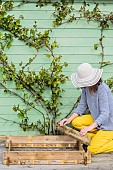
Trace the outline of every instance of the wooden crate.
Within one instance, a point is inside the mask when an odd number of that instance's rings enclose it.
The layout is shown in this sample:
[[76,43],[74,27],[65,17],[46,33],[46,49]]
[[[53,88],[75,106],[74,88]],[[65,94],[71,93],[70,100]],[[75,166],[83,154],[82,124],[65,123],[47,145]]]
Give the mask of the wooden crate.
[[[63,135],[58,135],[56,136],[15,136],[7,137],[6,142],[7,151],[4,151],[3,154],[3,164],[8,165],[15,165],[19,164],[21,165],[25,164],[29,165],[34,164],[32,165],[41,164],[84,164],[91,163],[91,154],[89,151],[81,150],[80,151],[79,142],[73,138],[69,136]],[[35,148],[35,151],[31,149]]]

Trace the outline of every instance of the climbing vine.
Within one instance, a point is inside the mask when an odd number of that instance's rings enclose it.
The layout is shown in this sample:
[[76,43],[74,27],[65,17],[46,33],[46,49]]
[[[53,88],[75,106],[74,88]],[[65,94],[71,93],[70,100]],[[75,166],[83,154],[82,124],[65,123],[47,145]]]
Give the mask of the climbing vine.
[[[14,106],[13,109],[17,113],[18,117],[21,121],[19,126],[25,131],[31,129],[31,130],[36,129],[41,133],[46,134],[54,134],[54,124],[56,120],[57,116],[61,114],[58,108],[58,106],[63,104],[58,100],[61,98],[61,94],[64,90],[59,85],[66,83],[67,78],[62,72],[63,67],[67,67],[67,63],[61,64],[60,63],[62,57],[61,55],[57,56],[54,55],[54,49],[59,47],[58,46],[56,41],[50,43],[50,38],[49,33],[50,35],[51,30],[46,30],[43,34],[38,31],[36,21],[32,29],[23,28],[20,21],[24,16],[20,16],[17,20],[14,15],[7,15],[6,11],[10,10],[14,8],[13,1],[5,2],[1,5],[1,18],[0,29],[10,32],[8,33],[0,33],[1,42],[0,43],[1,47],[0,56],[0,62],[2,65],[1,69],[2,75],[3,83],[0,84],[5,88],[4,92],[9,93],[14,95],[20,99],[26,104],[26,108],[22,108],[18,103],[18,106]],[[25,65],[20,61],[19,65],[21,68],[18,70],[13,62],[9,65],[8,58],[4,52],[6,48],[10,49],[13,41],[13,36],[19,40],[24,42],[27,46],[35,48],[36,52],[35,56],[33,58],[29,58],[29,60]],[[47,68],[42,67],[38,74],[34,71],[29,68],[30,64],[38,57],[38,53],[41,48],[45,48],[49,51],[45,56],[51,61],[49,67]],[[28,113],[31,109],[35,109],[36,112],[41,114],[43,118],[43,122],[40,121],[40,119],[33,123],[29,123],[29,118]],[[13,81],[15,84],[16,92],[11,91],[7,87],[8,81]],[[50,95],[48,99],[46,99],[44,94],[46,90],[50,91]],[[37,104],[43,108],[43,111],[37,108]],[[23,93],[23,96],[19,95],[20,89]],[[27,73],[24,71],[27,67]]]
[[[59,2],[55,2],[52,4],[55,8],[55,12],[53,12],[53,15],[55,19],[53,22],[53,24],[55,27],[64,24],[72,22],[79,21],[81,19],[85,19],[89,24],[91,20],[98,23],[100,28],[100,35],[99,42],[94,44],[94,49],[97,50],[99,46],[101,47],[101,51],[100,55],[102,58],[101,62],[100,63],[100,68],[104,66],[109,64],[109,61],[105,61],[104,49],[103,40],[105,38],[104,34],[104,30],[107,29],[109,29],[110,24],[113,25],[113,12],[111,12],[108,14],[103,14],[99,8],[99,4],[97,2],[92,10],[90,10],[86,7],[90,6],[90,4],[84,1],[83,6],[81,6],[79,10],[77,10],[71,5],[67,2],[65,1],[61,2],[63,1]],[[77,15],[78,14],[80,15]]]
[[[2,79],[3,80],[0,84],[4,89],[5,93],[13,95],[17,97],[25,104],[24,108],[18,104],[13,106],[13,110],[16,112],[18,117],[20,121],[18,122],[12,121],[13,123],[17,123],[24,131],[29,130],[37,130],[43,134],[55,134],[54,124],[61,113],[59,109],[59,105],[64,105],[60,100],[64,91],[61,87],[62,84],[66,83],[68,77],[62,73],[64,67],[68,65],[65,61],[62,65],[61,63],[62,55],[57,56],[54,54],[54,50],[59,47],[56,41],[51,42],[50,36],[52,29],[45,30],[44,33],[38,32],[37,24],[36,20],[33,25],[30,29],[22,26],[21,21],[25,16],[20,15],[18,19],[13,15],[9,15],[8,11],[21,6],[29,2],[29,0],[23,0],[18,6],[14,6],[13,0],[4,2],[0,1],[0,29],[3,30],[0,34],[0,60],[1,68],[0,68]],[[84,2],[78,11],[73,6],[74,1],[72,0],[67,1],[63,0],[53,2],[50,0],[37,0],[36,7],[42,7],[51,3],[51,5],[56,9],[53,13],[54,18],[53,25],[55,28],[63,24],[78,21],[81,19],[85,19],[89,24],[91,20],[99,23],[100,30],[101,34],[98,42],[94,44],[94,48],[96,51],[100,45],[101,51],[100,55],[101,57],[100,68],[105,66],[111,64],[110,61],[105,61],[104,47],[103,40],[105,38],[104,33],[104,29],[109,29],[109,25],[113,23],[113,13],[103,14],[99,8],[99,4],[95,4],[95,7],[90,11],[87,7],[91,5],[85,2]],[[20,61],[18,70],[13,62],[9,63],[8,57],[5,53],[5,49],[10,49],[15,38],[25,43],[25,45],[35,49],[35,53],[34,57],[29,58],[27,63],[24,64],[22,61]],[[37,73],[33,70],[30,69],[30,65],[36,60],[38,59],[38,54],[41,49],[47,51],[46,56],[50,64],[47,69],[43,66],[39,72]],[[37,114],[39,118],[38,114],[42,116],[43,122],[38,118],[38,120],[34,122],[30,122],[29,113],[33,108]],[[105,81],[110,87],[112,90],[113,86],[113,79],[112,77]],[[13,82],[15,87],[15,91],[8,89],[8,82]],[[49,95],[47,100],[45,96],[46,91],[49,91]],[[80,99],[80,96],[73,106],[74,108],[76,106]],[[67,116],[71,114],[73,107],[68,114]],[[23,93],[20,96],[20,90]],[[77,12],[79,15],[75,16]]]
[[[79,21],[81,19],[86,19],[89,24],[91,20],[92,21],[97,22],[99,25],[101,34],[100,35],[99,42],[94,44],[94,49],[97,50],[100,45],[102,50],[100,54],[100,55],[102,58],[101,62],[100,63],[100,67],[102,67],[109,64],[109,61],[106,62],[104,58],[104,50],[103,39],[105,38],[104,34],[104,30],[107,29],[109,29],[110,24],[113,24],[113,12],[111,12],[108,14],[103,14],[99,8],[99,4],[97,2],[92,10],[90,10],[86,7],[90,6],[90,4],[84,1],[82,6],[81,6],[79,10],[77,10],[71,5],[70,5],[69,1],[54,2],[49,1],[49,3],[51,2],[52,4],[55,8],[55,12],[53,12],[53,15],[55,19],[53,22],[53,24],[55,27],[64,24],[76,21]],[[36,3],[38,3],[38,5],[36,5],[41,7],[45,5],[43,4],[42,6],[40,5],[41,1]],[[75,2],[71,1],[72,4]],[[47,1],[46,4],[47,6]],[[78,13],[79,15],[76,14]]]

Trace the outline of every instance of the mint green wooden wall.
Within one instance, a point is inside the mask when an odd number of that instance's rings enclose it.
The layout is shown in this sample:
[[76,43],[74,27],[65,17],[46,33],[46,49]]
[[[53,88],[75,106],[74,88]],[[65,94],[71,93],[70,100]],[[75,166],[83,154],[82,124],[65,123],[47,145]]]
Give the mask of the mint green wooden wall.
[[[92,22],[91,21],[89,25],[85,20],[77,21],[54,28],[52,24],[53,19],[54,19],[52,15],[54,8],[49,5],[45,7],[41,8],[37,8],[35,3],[28,3],[19,8],[16,8],[8,14],[14,14],[18,19],[19,15],[24,15],[24,20],[21,21],[22,25],[26,27],[31,28],[35,21],[37,21],[39,31],[42,32],[46,29],[52,28],[51,41],[57,40],[59,47],[56,51],[55,49],[55,54],[61,54],[63,57],[61,62],[67,62],[68,66],[63,70],[65,75],[69,76],[69,81],[62,87],[66,90],[63,96],[62,100],[64,104],[60,109],[62,113],[61,118],[65,116],[71,109],[77,98],[81,92],[80,90],[76,90],[72,84],[70,80],[70,75],[74,72],[76,72],[77,66],[82,63],[85,62],[91,63],[94,66],[99,68],[99,62],[101,62],[101,58],[99,54],[101,53],[101,48],[94,50],[93,45],[98,42],[100,35],[100,30],[98,25],[96,22]],[[36,52],[33,48],[29,48],[22,42],[15,39],[13,45],[10,50],[5,51],[9,58],[9,62],[13,61],[17,66],[20,61],[26,63],[30,57],[33,57]],[[0,88],[0,117],[15,121],[19,121],[16,114],[12,109],[13,105],[17,104],[24,105],[18,98],[9,95],[5,95],[2,88]],[[17,125],[6,121],[0,118],[0,135],[36,135],[38,132],[23,132]],[[104,33],[105,38],[103,42],[105,47],[105,60],[113,63],[113,26],[109,30],[105,30]],[[39,53],[39,58],[32,64],[31,69],[37,71],[43,66],[47,66],[49,63],[48,59],[43,55],[47,52],[42,49]],[[100,8],[103,12],[108,13],[113,11],[113,1],[106,1],[100,0],[102,1],[85,0],[90,3],[90,8],[94,7],[94,2],[98,2]],[[113,75],[113,64],[108,66],[104,67],[103,79],[105,80]],[[31,120],[41,119],[41,115],[36,113],[34,110],[30,114]],[[82,4],[83,0],[74,2],[74,7],[79,8]],[[10,88],[13,89],[13,84],[9,83]],[[19,1],[15,0],[15,5],[19,3]]]

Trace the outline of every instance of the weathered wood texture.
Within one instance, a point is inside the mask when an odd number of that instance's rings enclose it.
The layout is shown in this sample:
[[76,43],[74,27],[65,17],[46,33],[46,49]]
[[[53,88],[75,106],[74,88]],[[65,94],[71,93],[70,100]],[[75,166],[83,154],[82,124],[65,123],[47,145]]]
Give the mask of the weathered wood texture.
[[93,155],[92,158],[92,162],[91,164],[87,164],[86,166],[82,164],[73,164],[65,165],[67,164],[62,164],[62,167],[61,165],[53,164],[55,165],[50,164],[46,165],[42,164],[44,165],[14,165],[14,166],[12,165],[8,167],[7,165],[3,165],[3,160],[2,158],[3,150],[7,149],[5,147],[5,143],[2,142],[4,141],[0,141],[0,169],[3,170],[22,170],[20,169],[27,170],[34,170],[36,169],[43,170],[47,169],[45,170],[90,170],[88,169],[93,170],[112,170],[113,168],[113,153],[109,153],[103,154]]
[[[63,136],[60,135],[56,136],[33,136],[35,137],[29,136],[19,136],[21,137],[16,136],[12,137],[7,137],[6,142],[6,147],[8,147],[8,150],[3,152],[3,164],[9,165],[24,164],[70,164],[84,164],[91,163],[91,152],[83,150],[79,150],[77,140],[74,139],[74,138],[67,136]],[[28,146],[30,150],[24,150],[22,149],[23,147],[28,149]],[[34,150],[31,148],[36,148],[36,151],[32,151]],[[17,150],[12,150],[14,148]],[[20,148],[21,148],[21,150],[17,149]]]
[[39,170],[46,170],[44,169],[49,170],[112,170],[113,168],[113,153],[106,153],[102,154],[92,155],[92,160],[91,164],[87,164],[86,166],[82,164],[69,164],[71,165],[62,164],[62,167],[61,165],[57,165],[53,164],[55,165],[50,164],[46,165],[42,164],[44,165],[14,165],[14,166],[12,165],[8,167],[7,165],[3,165],[3,160],[2,155],[4,150],[6,150],[5,146],[5,142],[1,141],[0,142],[0,170],[29,170],[29,169],[32,170],[38,169]]
[[[99,42],[100,35],[100,31],[99,24],[94,21],[89,22],[89,24],[86,20],[82,20],[71,22],[73,23],[64,24],[58,27],[54,28],[52,23],[54,19],[53,15],[54,9],[50,4],[42,8],[36,6],[36,0],[30,0],[30,2],[18,8],[13,9],[13,10],[9,12],[17,18],[22,14],[24,18],[21,22],[24,27],[32,28],[35,20],[37,23],[39,32],[43,33],[47,29],[52,29],[51,38],[51,43],[55,40],[59,43],[59,48],[55,50],[55,54],[59,54],[63,56],[61,62],[68,62],[68,67],[63,70],[63,73],[68,76],[69,76],[69,80],[67,82],[63,87],[66,90],[61,99],[64,105],[59,107],[62,114],[59,120],[65,116],[72,108],[77,99],[81,92],[80,90],[76,90],[72,84],[70,80],[70,75],[77,70],[78,65],[84,62],[90,62],[93,66],[98,67],[100,66],[99,61],[100,63],[102,58],[100,57],[101,49],[99,46],[98,50],[94,50],[94,44]],[[4,91],[1,87],[0,92],[0,135],[37,135],[37,132],[30,131],[28,132],[23,132],[18,124],[13,124],[9,120],[8,123],[5,119],[16,121],[19,121],[16,114],[12,109],[13,106],[18,104],[24,108],[26,106],[18,98],[4,93]],[[29,48],[22,42],[16,39],[14,39],[13,45],[10,49],[5,51],[8,57],[9,63],[14,62],[18,69],[18,64],[22,61],[24,64],[29,61],[29,58],[32,58],[36,52],[33,48]],[[110,28],[105,30],[104,33],[105,38],[103,40],[105,52],[105,61],[109,61],[113,64],[113,28],[111,24]],[[47,68],[50,63],[49,59],[45,58],[46,51],[43,49],[39,51],[38,59],[35,62],[31,64],[30,69],[38,72],[42,66]],[[108,13],[113,12],[113,0],[103,0],[99,1],[99,0],[94,1],[92,0],[86,0],[87,3],[90,3],[89,9],[93,9],[95,5],[94,2],[99,3],[100,10],[104,13]],[[113,68],[112,64],[103,68],[103,80],[107,79],[113,75]],[[41,114],[33,110],[29,112],[29,118],[30,122],[39,120],[43,120]],[[83,5],[84,0],[76,1],[73,5],[75,9],[79,9],[81,5]],[[8,85],[11,89],[15,89],[14,85],[9,81]],[[14,0],[16,7],[21,0]],[[43,113],[43,109],[39,107],[41,106],[36,106],[42,111]],[[49,96],[45,95],[45,100],[47,96]]]
[[67,126],[61,126],[58,124],[55,125],[56,130],[57,130],[64,133],[65,134],[75,138],[75,139],[80,141],[85,144],[88,145],[90,144],[91,138],[88,136],[87,135],[83,136],[80,135],[79,131],[78,131]]
[[6,140],[6,136],[0,136],[0,141],[5,141]]
[[12,151],[8,152],[7,151],[3,152],[3,164],[20,164],[52,164],[84,164],[84,157],[87,156],[87,163],[91,163],[91,156],[90,152],[85,153],[84,151]]
[[55,135],[53,136],[10,136],[6,138],[6,147],[9,147],[9,143],[11,142],[11,148],[16,147],[16,148],[19,147],[35,147],[42,148],[40,147],[47,148],[53,148],[51,147],[58,148],[76,148],[78,144],[77,145],[77,140],[71,137],[63,135],[55,136]]

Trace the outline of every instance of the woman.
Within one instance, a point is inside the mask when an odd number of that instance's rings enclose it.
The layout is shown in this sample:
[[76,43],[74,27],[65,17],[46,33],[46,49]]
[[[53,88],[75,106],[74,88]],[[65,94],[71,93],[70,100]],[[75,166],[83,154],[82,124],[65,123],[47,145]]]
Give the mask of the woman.
[[[68,124],[72,121],[72,126],[79,130],[80,130],[80,135],[82,136],[86,134],[92,137],[92,139],[90,145],[88,146],[88,150],[89,150],[94,154],[105,152],[109,152],[113,151],[113,97],[110,89],[101,79],[102,73],[102,69],[99,69],[93,68],[90,64],[86,63],[82,63],[78,68],[77,73],[73,73],[71,77],[71,80],[74,86],[78,88],[82,88],[82,92],[80,101],[78,105],[74,110],[74,112],[69,118],[61,120],[59,124],[62,126]],[[91,114],[84,115],[83,113],[84,113],[86,109],[90,109],[89,110]]]

